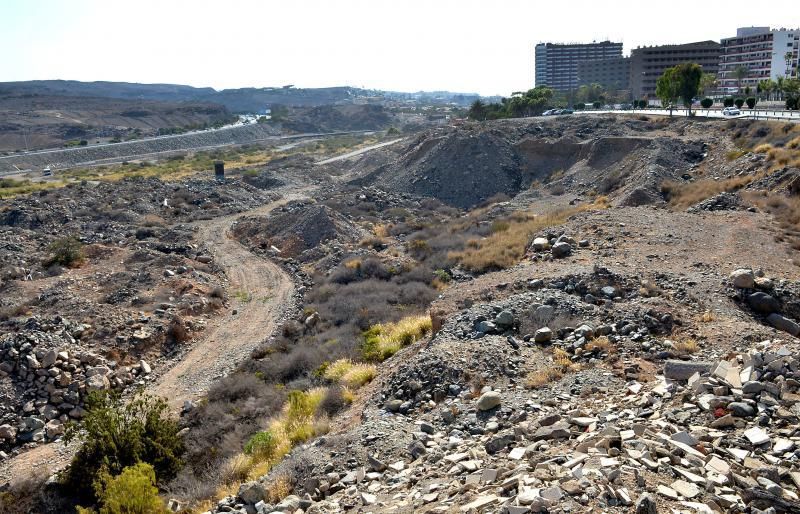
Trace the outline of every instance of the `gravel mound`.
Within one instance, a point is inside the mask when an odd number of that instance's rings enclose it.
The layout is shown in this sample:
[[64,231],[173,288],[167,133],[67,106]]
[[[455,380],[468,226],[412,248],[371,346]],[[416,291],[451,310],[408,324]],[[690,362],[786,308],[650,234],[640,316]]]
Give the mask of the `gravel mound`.
[[361,238],[361,231],[342,215],[323,205],[295,203],[285,206],[274,212],[268,217],[248,217],[238,221],[233,230],[234,236],[249,247],[259,247],[279,256],[297,258],[304,262],[319,254],[327,243],[355,242]]

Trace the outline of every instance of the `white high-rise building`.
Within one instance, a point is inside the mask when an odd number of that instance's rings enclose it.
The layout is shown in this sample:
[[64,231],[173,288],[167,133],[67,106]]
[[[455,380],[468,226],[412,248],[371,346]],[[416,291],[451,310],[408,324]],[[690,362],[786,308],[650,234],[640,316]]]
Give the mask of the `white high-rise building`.
[[737,29],[736,37],[721,39],[722,50],[718,73],[719,91],[724,94],[732,94],[741,93],[748,86],[754,94],[759,81],[769,79],[775,80],[780,76],[794,78],[798,78],[798,55],[800,43],[800,29],[770,29],[770,27],[746,27]]

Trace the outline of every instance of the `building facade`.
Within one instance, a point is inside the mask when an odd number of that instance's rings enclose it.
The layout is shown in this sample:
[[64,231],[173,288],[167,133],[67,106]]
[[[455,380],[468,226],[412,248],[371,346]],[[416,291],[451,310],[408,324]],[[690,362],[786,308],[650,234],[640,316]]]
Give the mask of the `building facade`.
[[737,29],[737,36],[721,40],[721,53],[718,77],[719,93],[726,95],[736,94],[749,87],[754,93],[759,82],[767,79],[776,80],[779,76],[797,78],[798,56],[798,48],[800,44],[800,29],[776,29],[772,30],[768,27],[746,27]]
[[634,99],[655,98],[656,82],[666,69],[687,62],[696,63],[700,65],[705,73],[718,74],[721,49],[720,43],[713,41],[704,41],[685,44],[642,47],[632,50],[630,60],[630,80],[631,94]]
[[599,84],[610,90],[628,90],[630,87],[630,58],[618,57],[618,58],[595,60],[582,61],[578,63],[577,74],[578,72],[578,85]]
[[578,64],[587,61],[602,60],[622,57],[622,43],[604,41],[599,43],[579,44],[540,43],[535,46],[535,86],[548,86],[557,91],[568,92],[578,88]]

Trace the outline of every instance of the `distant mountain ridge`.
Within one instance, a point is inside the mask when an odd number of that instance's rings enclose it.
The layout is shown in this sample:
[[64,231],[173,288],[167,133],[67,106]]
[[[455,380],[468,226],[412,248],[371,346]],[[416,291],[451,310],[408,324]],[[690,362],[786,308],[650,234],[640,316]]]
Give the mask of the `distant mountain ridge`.
[[445,91],[408,93],[365,89],[347,86],[315,88],[274,87],[225,89],[218,91],[209,87],[197,87],[174,84],[145,84],[107,81],[87,82],[68,80],[34,80],[15,82],[0,82],[0,96],[17,95],[32,95],[110,98],[128,100],[147,100],[177,102],[206,102],[220,104],[233,113],[243,113],[262,112],[272,105],[280,105],[302,107],[315,107],[324,105],[353,103],[359,99],[364,101],[380,99],[389,100],[407,100],[414,99],[436,103],[455,103],[466,105],[481,97],[474,93],[454,93]]

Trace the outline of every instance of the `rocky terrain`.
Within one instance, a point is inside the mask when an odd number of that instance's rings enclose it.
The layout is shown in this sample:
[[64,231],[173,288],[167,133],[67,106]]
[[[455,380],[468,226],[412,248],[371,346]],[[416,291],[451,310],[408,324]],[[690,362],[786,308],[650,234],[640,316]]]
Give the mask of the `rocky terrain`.
[[[216,513],[461,512],[799,512],[800,289],[797,251],[798,128],[782,124],[578,115],[570,118],[509,120],[431,129],[352,158],[316,167],[305,158],[277,159],[222,185],[196,179],[168,183],[146,179],[83,185],[5,201],[0,211],[4,235],[2,373],[4,458],[13,464],[39,441],[58,440],[63,422],[80,417],[82,394],[95,388],[124,389],[136,383],[168,396],[181,419],[186,450],[184,469],[161,487],[174,509]],[[318,398],[282,453],[260,461],[246,449],[258,434],[289,432],[292,411],[309,398]],[[74,232],[85,245],[88,264],[62,271],[46,265],[53,241]],[[204,381],[199,370],[179,387],[161,387],[157,377],[178,368],[194,346],[209,356],[199,362],[221,377]],[[215,368],[214,337],[204,338],[220,315],[233,351],[225,366]],[[218,252],[222,227],[230,227],[232,259],[224,261]],[[275,292],[241,270],[263,264]],[[190,388],[193,380],[210,382],[201,395]]]

